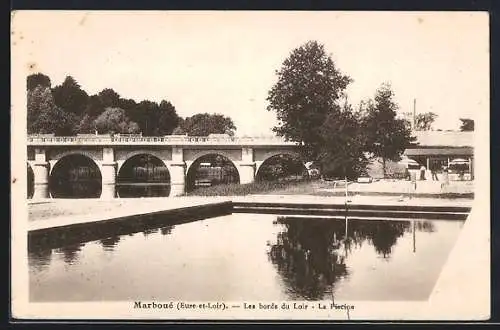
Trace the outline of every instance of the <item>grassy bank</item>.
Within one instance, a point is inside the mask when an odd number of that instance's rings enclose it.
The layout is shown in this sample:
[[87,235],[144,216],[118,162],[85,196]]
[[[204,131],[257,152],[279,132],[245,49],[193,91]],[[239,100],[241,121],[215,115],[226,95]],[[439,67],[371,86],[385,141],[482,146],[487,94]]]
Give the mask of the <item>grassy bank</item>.
[[[200,188],[186,194],[188,196],[240,196],[256,194],[293,195],[334,196],[343,196],[345,193],[342,187],[332,190],[333,183],[319,180],[291,180],[289,181],[257,182],[246,184],[231,184]],[[448,199],[459,198],[465,198],[470,199],[474,198],[474,193],[469,190],[465,190],[458,189],[458,191],[450,192],[433,192],[431,193],[423,191],[413,193],[411,197],[432,198],[444,198]],[[371,185],[354,187],[349,189],[349,195],[352,196],[358,194],[364,196],[393,196],[408,195],[403,190],[395,189],[391,191],[383,190],[376,191],[378,189],[369,190]]]
[[297,180],[295,181],[289,181],[255,182],[247,184],[238,184],[216,185],[217,186],[199,188],[185,195],[189,196],[241,196],[255,194],[277,193],[282,194],[310,194],[313,185],[318,183],[307,180]]
[[[460,198],[469,199],[474,199],[474,193],[413,193],[410,197],[421,198],[431,198],[454,199]],[[348,195],[351,196],[359,195],[364,196],[402,196],[409,197],[408,193],[400,192],[381,192],[363,191],[361,192],[349,192]],[[319,191],[312,194],[312,195],[328,197],[329,196],[343,196],[346,194],[342,192],[335,192]]]

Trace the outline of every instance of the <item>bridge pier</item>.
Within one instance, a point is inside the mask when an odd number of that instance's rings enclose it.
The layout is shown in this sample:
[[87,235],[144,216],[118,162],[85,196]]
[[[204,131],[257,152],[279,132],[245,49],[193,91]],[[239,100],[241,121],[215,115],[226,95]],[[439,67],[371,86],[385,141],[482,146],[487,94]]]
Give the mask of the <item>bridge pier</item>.
[[117,163],[115,162],[114,149],[106,146],[103,150],[103,160],[101,163],[102,190],[100,198],[103,199],[114,199],[116,196],[116,186],[115,188],[116,180],[116,173]]
[[102,192],[100,198],[103,199],[112,199],[116,197],[116,190],[115,186],[116,182],[116,161],[111,163],[102,163]]
[[172,162],[167,165],[170,174],[171,188],[170,192],[169,197],[173,197],[183,195],[185,192],[186,168],[186,164],[183,162]]
[[246,184],[254,182],[255,178],[255,164],[256,163],[253,162],[249,163],[242,163],[238,164],[238,170],[240,177],[240,184]]
[[35,148],[35,162],[33,163],[34,183],[34,190],[33,199],[45,199],[50,198],[49,185],[49,172],[50,164],[47,158],[45,149],[39,148]]
[[242,147],[242,159],[238,166],[238,170],[240,177],[240,184],[246,184],[254,182],[255,178],[255,171],[256,165],[254,161],[254,152],[253,148],[249,147]]
[[33,167],[34,179],[34,190],[33,199],[45,199],[50,198],[49,189],[49,162],[35,162]]

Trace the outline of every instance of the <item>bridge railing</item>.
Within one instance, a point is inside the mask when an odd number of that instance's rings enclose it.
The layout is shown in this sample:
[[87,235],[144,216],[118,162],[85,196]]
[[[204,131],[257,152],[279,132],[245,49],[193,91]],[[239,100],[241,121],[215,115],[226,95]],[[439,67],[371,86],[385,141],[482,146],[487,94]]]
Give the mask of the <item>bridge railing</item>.
[[146,136],[118,135],[114,136],[110,135],[96,135],[74,136],[33,135],[29,135],[27,141],[29,145],[90,145],[125,144],[123,145],[152,144],[181,145],[265,145],[295,145],[295,143],[286,141],[279,137],[216,137],[210,136],[206,137],[196,136],[173,135],[169,136]]

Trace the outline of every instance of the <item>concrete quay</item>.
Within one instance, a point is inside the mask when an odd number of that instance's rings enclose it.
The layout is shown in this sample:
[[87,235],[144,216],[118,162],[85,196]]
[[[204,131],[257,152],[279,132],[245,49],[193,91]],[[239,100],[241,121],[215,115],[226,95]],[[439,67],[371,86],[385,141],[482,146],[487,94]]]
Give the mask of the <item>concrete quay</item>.
[[[28,231],[36,231],[51,228],[85,224],[144,215],[149,214],[166,213],[177,210],[194,211],[200,207],[207,207],[230,203],[239,204],[243,203],[256,204],[263,203],[307,205],[324,205],[324,207],[341,208],[345,205],[345,196],[324,197],[305,195],[252,195],[248,196],[212,197],[143,198],[135,198],[106,201],[97,199],[64,199],[41,201],[29,201],[29,214]],[[472,200],[466,199],[404,198],[402,201],[399,197],[389,196],[350,196],[348,200],[351,207],[367,205],[377,208],[411,208],[415,207],[444,208],[471,208]]]

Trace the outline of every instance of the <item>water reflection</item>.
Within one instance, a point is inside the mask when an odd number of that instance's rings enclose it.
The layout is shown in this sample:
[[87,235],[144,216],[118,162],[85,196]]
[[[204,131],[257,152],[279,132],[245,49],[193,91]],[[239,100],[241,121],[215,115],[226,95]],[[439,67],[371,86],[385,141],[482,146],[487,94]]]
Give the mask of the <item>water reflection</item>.
[[146,237],[157,232],[158,232],[158,228],[148,228],[143,231],[143,236]]
[[[112,242],[118,236],[123,236],[127,235],[131,237],[140,232],[145,237],[157,232],[161,228],[166,228],[162,230],[162,235],[166,235],[170,234],[175,225],[185,223],[192,222],[204,218],[213,214],[218,215],[228,211],[223,209],[214,209],[213,211],[201,212],[194,211],[191,213],[186,213],[181,217],[175,214],[155,214],[143,215],[138,217],[134,216],[119,222],[104,222],[98,225],[91,223],[87,225],[75,226],[71,228],[63,228],[59,230],[54,230],[50,232],[37,232],[28,234],[28,251],[51,249],[56,249],[65,246],[74,246],[75,244],[96,241],[102,241],[105,247],[108,242]],[[112,243],[106,246],[111,247]]]
[[112,236],[107,238],[99,240],[99,242],[102,246],[105,251],[110,251],[110,252],[114,250],[116,245],[119,243],[120,239],[120,237],[118,236]]
[[[79,254],[86,243],[80,243],[78,244],[73,244],[54,249],[46,248],[36,248],[28,250],[29,256],[29,266],[41,271],[50,264],[52,253],[61,254],[63,255],[63,261],[69,265],[76,263],[78,260]],[[115,251],[119,243],[124,236],[122,235],[113,235],[96,241],[102,246],[104,251],[111,252]],[[158,233],[164,236],[170,235],[176,225],[169,225],[159,228],[155,227],[149,228],[145,228],[142,232],[143,236],[147,237],[153,234]],[[126,235],[132,237],[134,237],[133,233]]]
[[435,232],[435,224],[429,221],[415,221],[415,229],[422,232],[432,233]]
[[[304,300],[333,299],[341,301],[358,300],[426,300],[431,292],[462,225],[454,221],[386,221],[300,217],[279,217],[272,215],[233,214],[187,224],[173,223],[168,219],[131,221],[135,228],[113,227],[95,234],[86,235],[86,244],[67,243],[65,248],[52,247],[30,252],[30,298],[34,301],[128,301],[136,299],[192,300],[196,299],[209,300]],[[203,249],[189,248],[192,241],[203,242]],[[412,252],[412,241],[418,245],[418,252]],[[137,232],[135,225],[142,227]]]
[[353,248],[358,249],[365,243],[370,244],[379,256],[388,261],[399,238],[409,232],[413,232],[413,248],[415,253],[415,231],[434,232],[435,228],[434,223],[427,221],[410,221],[389,221],[375,220],[314,218],[286,217],[278,217],[276,224],[282,226],[283,230],[277,234],[276,243],[270,245],[269,255],[271,262],[275,265],[291,293],[298,297],[311,300],[320,299],[326,294],[333,292],[336,281],[340,278],[349,276],[349,268],[345,266],[347,260]]
[[54,251],[55,252],[59,254],[63,254],[63,258],[65,263],[68,264],[72,264],[76,262],[78,260],[79,254],[82,248],[85,244],[81,243],[79,244],[70,245],[63,247],[59,248]]
[[50,265],[52,258],[52,250],[50,249],[44,249],[46,250],[41,250],[29,251],[28,254],[28,264],[30,268],[34,268],[37,271],[41,271],[48,267]]
[[175,226],[171,225],[173,226],[167,226],[160,228],[160,233],[165,236],[170,235]]
[[360,221],[352,221],[351,229],[354,235],[350,235],[358,240],[369,241],[374,247],[378,255],[385,259],[389,258],[398,239],[405,234],[411,226],[411,221],[386,221],[368,220]]
[[290,289],[290,293],[298,298],[312,299],[320,299],[334,284],[338,278],[347,274],[344,257],[339,254],[340,240],[344,228],[342,223],[337,221],[333,222],[325,219],[312,220],[298,218],[292,219],[284,217],[280,217],[277,222],[285,226],[285,230],[277,234],[277,243],[271,246],[269,256],[271,260],[277,267],[286,284]]

